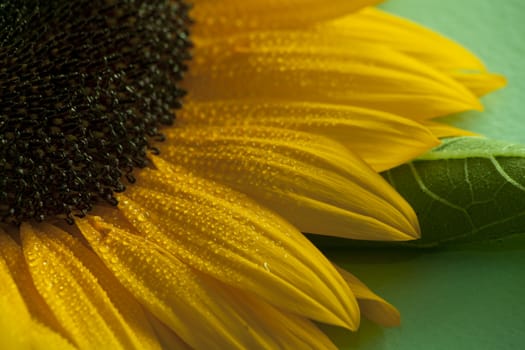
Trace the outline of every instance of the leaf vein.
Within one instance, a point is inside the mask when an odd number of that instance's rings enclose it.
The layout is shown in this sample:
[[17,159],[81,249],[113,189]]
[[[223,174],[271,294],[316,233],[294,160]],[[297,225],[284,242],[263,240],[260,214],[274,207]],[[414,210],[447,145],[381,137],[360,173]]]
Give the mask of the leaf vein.
[[466,159],[463,161],[463,165],[465,174],[465,180],[468,185],[469,191],[471,198],[471,200],[472,204],[475,200],[474,199],[474,192],[472,183],[470,179],[470,176],[468,164],[467,160]]
[[495,157],[492,156],[489,158],[492,163],[496,169],[505,180],[519,189],[524,192],[525,192],[525,187],[513,179],[503,168],[499,162]]
[[459,211],[464,214],[468,220],[470,227],[474,228],[475,226],[470,215],[467,210],[455,204],[450,202],[444,198],[435,193],[428,188],[420,176],[414,164],[410,163],[408,164],[413,175],[420,187],[423,192],[433,199],[443,204]]

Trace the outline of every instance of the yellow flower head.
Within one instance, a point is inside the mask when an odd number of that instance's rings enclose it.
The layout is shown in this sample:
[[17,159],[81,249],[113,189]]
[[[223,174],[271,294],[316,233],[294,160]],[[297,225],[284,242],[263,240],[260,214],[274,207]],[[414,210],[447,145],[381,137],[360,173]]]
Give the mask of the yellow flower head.
[[438,137],[470,134],[429,119],[481,107],[478,97],[505,84],[502,77],[489,73],[480,61],[460,46],[417,25],[371,7],[377,0],[194,0],[192,10],[179,0],[77,0],[73,2],[23,0],[0,3],[0,232],[0,348],[158,349],[189,348],[334,348],[332,342],[317,328],[316,321],[357,331],[361,315],[387,327],[399,324],[399,312],[350,274],[331,264],[301,232],[367,240],[410,240],[420,237],[417,217],[406,201],[377,174],[422,154],[439,143]]

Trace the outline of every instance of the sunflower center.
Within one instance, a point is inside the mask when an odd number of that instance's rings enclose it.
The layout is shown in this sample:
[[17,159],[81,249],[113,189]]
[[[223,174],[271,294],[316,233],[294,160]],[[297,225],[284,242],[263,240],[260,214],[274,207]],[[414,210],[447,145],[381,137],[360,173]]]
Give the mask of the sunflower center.
[[57,216],[72,222],[72,215],[83,216],[96,202],[105,201],[116,206],[115,192],[125,191],[125,183],[133,183],[132,168],[147,166],[147,152],[158,152],[151,143],[163,139],[158,127],[171,124],[184,92],[178,85],[186,68],[184,62],[189,59],[188,6],[179,0],[78,0],[74,1],[52,0],[0,0],[0,221],[16,223],[32,219],[39,221]]

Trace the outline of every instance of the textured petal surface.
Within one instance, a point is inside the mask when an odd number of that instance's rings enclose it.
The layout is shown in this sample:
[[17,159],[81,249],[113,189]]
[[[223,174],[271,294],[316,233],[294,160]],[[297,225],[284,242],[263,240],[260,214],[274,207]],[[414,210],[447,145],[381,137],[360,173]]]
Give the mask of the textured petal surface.
[[440,143],[427,128],[416,122],[394,115],[370,109],[359,108],[340,105],[328,105],[324,104],[284,102],[280,103],[255,100],[232,100],[217,102],[197,102],[187,101],[183,111],[178,116],[179,125],[207,125],[220,126],[251,125],[266,126],[307,132],[321,135],[338,141],[361,158],[375,170],[379,172],[399,165],[412,159]]
[[251,318],[256,314],[264,326],[265,333],[259,336],[266,338],[265,344],[266,348],[295,349],[336,349],[331,340],[311,322],[305,318],[286,312],[281,311],[274,308],[262,301],[259,297],[250,295],[233,288],[226,288],[221,291],[233,297],[240,303],[240,308],[244,313],[242,318]]
[[13,278],[17,285],[21,295],[24,300],[25,304],[33,319],[62,334],[66,335],[62,327],[49,308],[40,294],[39,294],[34,285],[20,245],[0,231],[0,251],[5,260]]
[[[245,196],[213,182],[202,180],[182,168],[174,169],[159,159],[155,161],[160,172],[144,171],[139,179],[143,187],[135,186],[126,194],[129,199],[121,202],[122,212],[142,234],[164,247],[189,265],[224,282],[234,286],[242,285],[244,289],[252,292],[276,306],[319,321],[337,324],[353,329],[358,323],[355,300],[344,282],[323,255],[296,229],[274,214],[264,209]],[[141,213],[148,219],[140,220],[133,219]]]
[[488,73],[485,66],[476,56],[459,44],[437,33],[410,21],[374,8],[366,8],[357,12],[319,25],[315,31],[327,35],[347,35],[347,41],[373,43],[405,53],[433,67],[442,71],[467,87],[477,95],[480,96],[506,85],[506,79],[496,74]]
[[273,320],[257,317],[257,313],[251,313],[242,292],[237,292],[218,281],[189,267],[167,251],[147,239],[118,228],[96,217],[78,223],[84,235],[106,264],[144,306],[179,335],[190,346],[196,348],[274,348],[276,339],[293,346],[295,342],[289,335],[299,328],[300,323],[296,325],[290,317],[287,321],[286,327],[273,337],[269,336],[267,328]]
[[[16,284],[15,278],[21,281],[20,276],[13,276],[18,272],[10,271],[9,266],[13,264],[9,260],[15,244],[0,228],[0,278],[2,282],[0,284],[0,309],[2,313],[0,320],[0,349],[47,349],[56,350],[74,349],[62,336],[32,318],[30,311],[26,306],[20,289],[24,287]],[[6,254],[7,250],[11,251]]]
[[[0,255],[0,277],[2,281],[0,284],[0,305],[2,312],[0,319],[0,331],[2,335],[0,338],[0,344],[3,348],[8,349],[12,348],[19,349],[30,349],[31,343],[31,338],[35,336],[30,327],[31,323],[29,313],[20,294],[15,282],[12,277],[5,260]],[[3,236],[4,233],[0,232]]]
[[228,127],[187,127],[180,130],[171,130],[166,133],[169,140],[163,152],[164,157],[175,164],[183,164],[201,176],[211,178],[235,188],[245,193],[280,214],[304,232],[333,235],[357,239],[380,240],[404,240],[416,238],[419,234],[417,219],[409,205],[371,168],[341,145],[326,138],[302,132],[273,128],[249,126],[243,127],[232,126]]
[[360,280],[350,273],[343,269],[338,268],[338,270],[346,281],[358,300],[361,313],[370,320],[382,326],[389,327],[399,326],[401,321],[399,311],[394,307],[383,299],[378,296],[374,293],[364,284]]
[[51,225],[32,226],[26,223],[20,227],[24,252],[32,278],[37,289],[74,343],[81,349],[103,348],[120,349],[152,349],[159,348],[154,334],[140,308],[104,267],[94,254],[65,232]]
[[162,348],[163,349],[192,350],[192,348],[179,337],[176,333],[147,310],[145,310],[151,325],[158,337]]
[[153,157],[155,163],[137,175],[138,182],[119,197],[119,209],[99,205],[91,216],[63,229],[47,224],[22,224],[19,237],[0,232],[0,349],[68,349],[74,344],[80,349],[239,348],[333,349],[334,345],[309,319],[357,330],[362,315],[384,326],[400,325],[399,312],[348,272],[335,268],[293,225],[305,232],[371,240],[405,240],[419,237],[419,227],[413,209],[376,173],[398,165],[415,157],[438,143],[437,137],[466,135],[470,132],[426,119],[481,107],[477,97],[505,85],[505,78],[488,72],[481,61],[458,44],[406,20],[367,7],[379,0],[194,0],[195,59],[185,83],[191,100],[170,131],[162,154],[169,162]]
[[203,45],[195,49],[195,58],[184,84],[194,99],[207,100],[249,98],[257,98],[269,100],[304,101],[345,104],[376,109],[417,119],[434,117],[482,107],[477,98],[472,92],[451,78],[409,56],[384,46],[346,40],[348,44],[344,46],[345,36],[329,35],[288,32],[257,33],[233,38],[208,45]]
[[381,0],[332,0],[328,2],[315,0],[222,0],[194,0],[194,9],[192,13],[198,24],[194,30],[197,37],[211,37],[227,35],[251,30],[304,27],[313,25],[317,22],[334,18],[349,12],[355,11],[365,6],[376,4]]
[[337,35],[343,33],[353,40],[388,46],[398,51],[404,52],[426,63],[442,70],[451,71],[471,70],[476,71],[486,71],[485,65],[475,55],[459,44],[437,33],[409,20],[390,14],[375,8],[369,7],[353,14],[347,15],[318,26],[317,31],[329,34],[335,33]]

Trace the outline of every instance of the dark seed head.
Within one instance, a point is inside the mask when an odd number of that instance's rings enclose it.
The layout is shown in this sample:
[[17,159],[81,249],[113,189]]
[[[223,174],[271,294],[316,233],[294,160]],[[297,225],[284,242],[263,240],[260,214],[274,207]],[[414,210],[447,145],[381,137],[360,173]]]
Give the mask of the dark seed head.
[[125,181],[133,182],[132,168],[147,166],[147,151],[159,152],[149,143],[163,138],[158,128],[173,123],[175,109],[180,107],[180,100],[184,93],[177,84],[183,77],[189,55],[188,7],[183,1],[173,0],[8,0],[0,0],[0,221],[16,223],[32,219],[40,221],[57,215],[71,221],[73,215],[82,216],[101,200],[117,205],[114,193],[125,191]]

